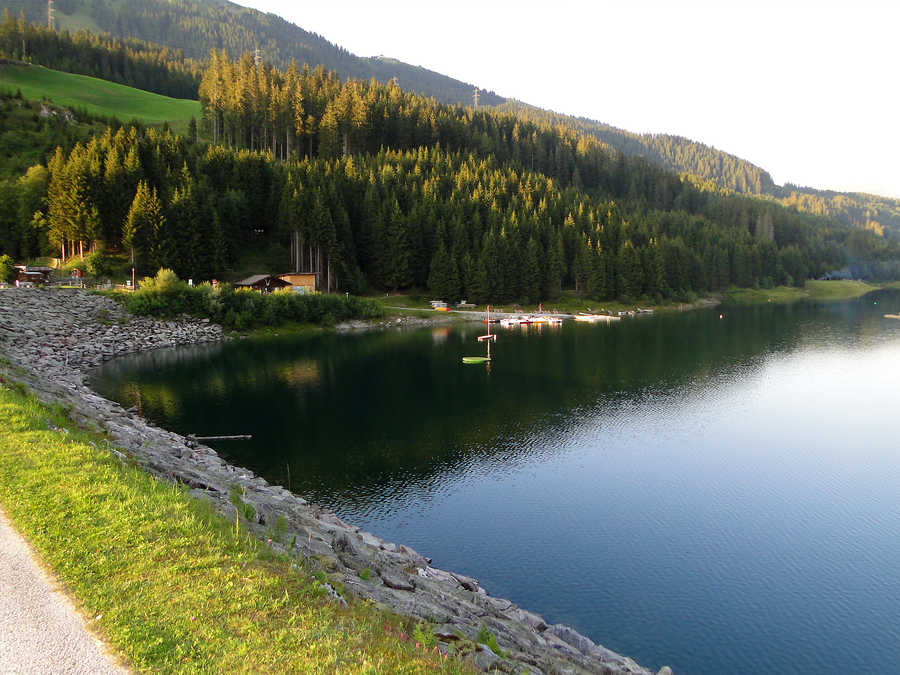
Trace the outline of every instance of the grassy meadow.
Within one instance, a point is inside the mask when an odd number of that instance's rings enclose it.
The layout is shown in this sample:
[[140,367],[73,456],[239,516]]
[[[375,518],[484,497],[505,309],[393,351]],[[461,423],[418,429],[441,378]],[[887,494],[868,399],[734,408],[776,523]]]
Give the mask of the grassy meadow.
[[750,305],[771,303],[784,304],[806,299],[813,300],[846,300],[862,296],[883,286],[855,280],[836,280],[832,281],[810,280],[805,283],[804,287],[780,286],[769,289],[737,288],[729,289],[725,294],[725,302],[729,304]]
[[209,505],[188,495],[183,488],[161,482],[113,457],[105,440],[77,431],[62,410],[47,407],[9,378],[9,371],[0,366],[0,505],[74,599],[91,626],[129,667],[139,672],[472,673],[467,664],[417,643],[423,627],[351,597],[347,609],[329,599],[321,586],[324,574],[276,554],[246,533],[238,515],[230,523],[213,512]]
[[25,98],[39,101],[45,98],[62,107],[83,108],[93,114],[115,117],[124,122],[135,118],[150,124],[161,124],[168,121],[174,130],[185,133],[191,116],[200,121],[201,107],[198,101],[175,99],[84,75],[73,74],[52,70],[39,66],[26,66],[5,64],[0,66],[0,89],[19,90]]

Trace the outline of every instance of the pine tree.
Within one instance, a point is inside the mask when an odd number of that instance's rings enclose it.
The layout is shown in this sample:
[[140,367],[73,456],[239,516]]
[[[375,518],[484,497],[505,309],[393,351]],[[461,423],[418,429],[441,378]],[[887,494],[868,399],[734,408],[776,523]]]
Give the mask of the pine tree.
[[392,201],[385,214],[384,232],[386,261],[382,261],[382,267],[385,271],[384,281],[387,288],[394,290],[408,287],[411,281],[411,274],[409,262],[410,255],[407,238],[407,228],[396,198]]
[[593,259],[595,255],[590,243],[590,239],[585,238],[577,245],[575,255],[573,266],[573,273],[575,280],[575,288],[576,292],[584,293],[588,291],[593,270]]
[[152,273],[153,253],[153,235],[162,228],[164,219],[155,188],[151,191],[146,181],[140,181],[135,196],[123,225],[122,243],[130,252],[136,268],[142,274],[148,274]]
[[456,264],[443,242],[442,242],[432,258],[428,284],[431,291],[438,298],[448,301],[454,301],[460,298],[460,283]]
[[522,288],[523,294],[526,300],[531,303],[538,303],[541,298],[541,288],[540,261],[541,253],[540,248],[535,239],[531,237],[527,244],[522,267]]

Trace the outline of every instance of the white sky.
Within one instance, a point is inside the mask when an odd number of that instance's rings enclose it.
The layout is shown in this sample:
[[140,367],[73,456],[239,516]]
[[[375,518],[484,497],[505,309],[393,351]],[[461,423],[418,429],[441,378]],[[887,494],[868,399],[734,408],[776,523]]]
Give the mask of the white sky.
[[449,4],[407,0],[310,2],[279,0],[240,0],[239,4],[274,13],[361,56],[387,55],[541,107],[594,119],[631,131],[678,134],[745,158],[769,171],[778,184],[786,182],[826,189],[867,191],[900,198],[900,135],[896,126],[900,115],[900,3],[893,0],[806,1],[597,0],[538,2],[527,0],[459,0]]

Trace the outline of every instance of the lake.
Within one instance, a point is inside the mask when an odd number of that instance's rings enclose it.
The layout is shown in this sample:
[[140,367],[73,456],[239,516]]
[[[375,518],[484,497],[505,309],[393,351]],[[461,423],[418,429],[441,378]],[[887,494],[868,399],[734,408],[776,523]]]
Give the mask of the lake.
[[500,329],[490,366],[461,364],[461,356],[483,354],[482,324],[409,330],[244,340],[123,357],[94,372],[91,384],[98,392],[181,434],[253,434],[253,441],[213,443],[222,456],[337,512],[344,520],[432,557],[436,566],[476,577],[488,591],[575,629],[653,669],[669,664],[678,673],[896,673],[900,659],[900,322],[882,316],[900,311],[900,293],[884,291],[850,302],[717,309],[625,319],[614,323]]

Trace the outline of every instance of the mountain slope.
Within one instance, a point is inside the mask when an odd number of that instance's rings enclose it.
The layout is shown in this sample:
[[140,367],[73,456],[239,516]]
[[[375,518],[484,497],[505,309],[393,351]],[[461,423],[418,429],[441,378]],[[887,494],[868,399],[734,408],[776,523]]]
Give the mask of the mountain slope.
[[[395,77],[403,89],[420,93],[446,103],[471,103],[474,86],[423,68],[383,57],[361,58],[340,47],[273,14],[267,14],[222,0],[56,0],[57,22],[60,28],[95,27],[121,37],[133,37],[182,50],[186,57],[205,59],[212,49],[225,49],[232,58],[259,48],[264,59],[282,68],[287,67],[292,59],[315,66],[321,64],[345,77],[386,82]],[[46,3],[42,0],[4,0],[3,5],[15,16],[23,10],[28,21],[46,23]],[[481,101],[484,105],[500,104],[504,99],[492,92],[482,92]]]
[[639,156],[680,174],[685,174],[734,192],[771,199],[804,212],[833,218],[842,224],[871,230],[881,235],[900,237],[900,200],[868,194],[828,191],[788,184],[780,186],[775,183],[768,172],[746,160],[699,142],[678,136],[663,134],[637,134],[593,120],[568,116],[534,107],[518,101],[508,100],[497,108],[535,121],[564,126],[593,136],[630,157]]
[[[183,50],[187,58],[206,59],[213,48],[225,48],[231,58],[259,48],[265,60],[283,68],[293,59],[313,65],[321,64],[345,78],[374,79],[383,82],[396,78],[402,89],[433,97],[440,102],[470,105],[474,86],[426,69],[383,57],[362,58],[275,15],[264,13],[220,0],[56,0],[58,25],[70,28],[95,27],[119,36],[132,37]],[[588,119],[562,115],[503,98],[492,92],[481,92],[481,103],[549,124],[560,124],[593,136],[629,157],[638,156],[665,168],[730,191],[766,198],[812,214],[829,216],[841,223],[900,239],[900,200],[857,193],[838,193],[791,185],[777,186],[765,170],[745,160],[702,143],[674,135],[640,135]],[[29,21],[46,22],[46,5],[43,0],[4,0],[3,6],[16,16],[21,9]]]
[[200,104],[196,101],[171,98],[84,75],[65,73],[38,66],[0,65],[0,87],[13,91],[21,91],[26,98],[37,100],[49,99],[57,106],[83,109],[92,114],[113,117],[123,120],[138,119],[152,123],[171,122],[174,129],[185,132],[192,117],[199,118],[202,113]]

